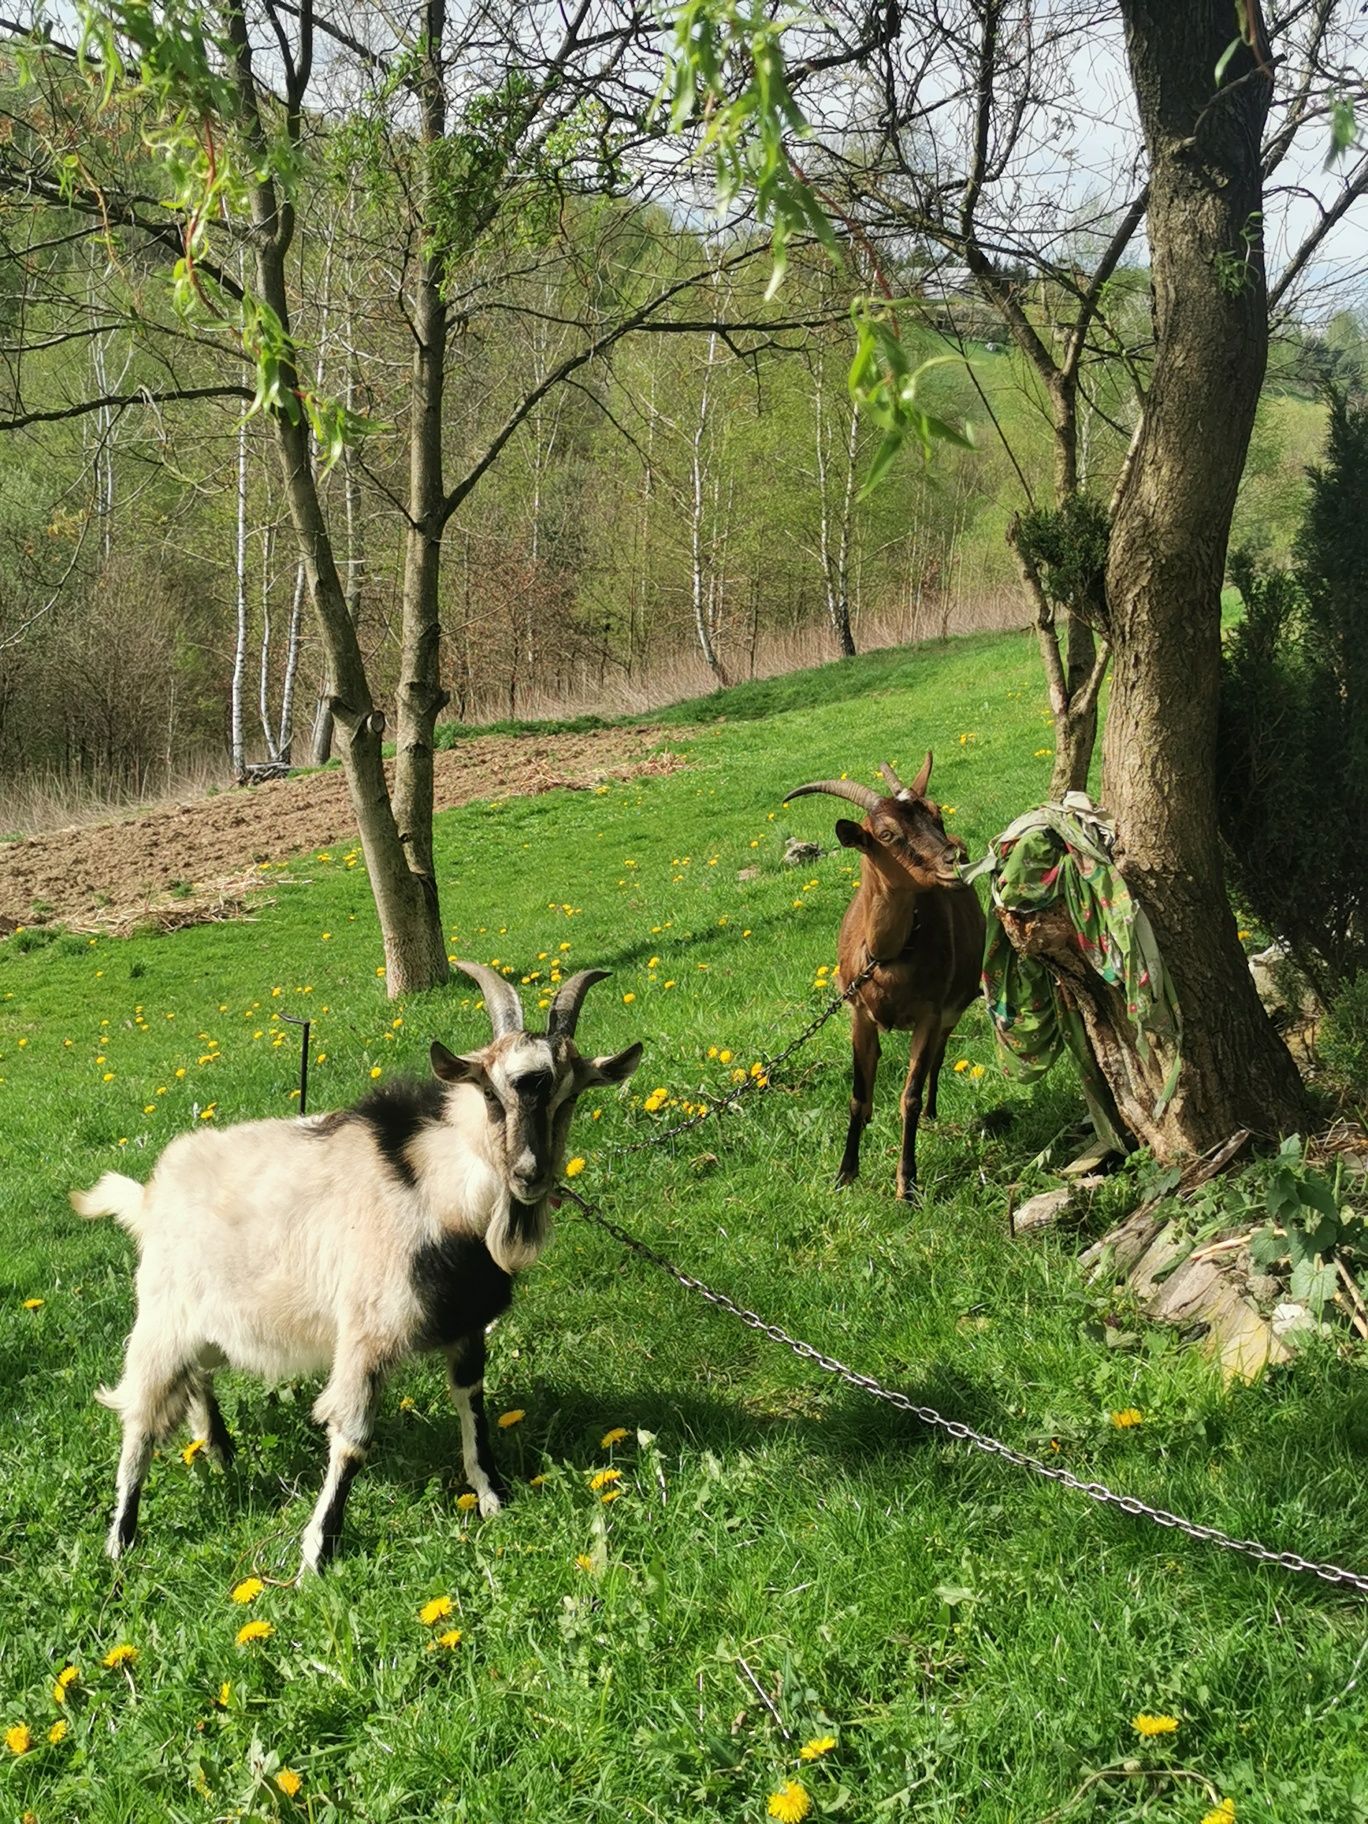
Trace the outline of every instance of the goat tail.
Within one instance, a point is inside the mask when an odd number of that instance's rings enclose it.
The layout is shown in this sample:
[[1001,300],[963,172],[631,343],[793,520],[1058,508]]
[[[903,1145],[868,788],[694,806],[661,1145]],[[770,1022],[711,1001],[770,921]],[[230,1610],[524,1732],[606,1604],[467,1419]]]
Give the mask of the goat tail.
[[145,1187],[128,1176],[108,1171],[88,1192],[74,1191],[68,1194],[71,1207],[87,1221],[112,1215],[134,1238],[142,1239]]

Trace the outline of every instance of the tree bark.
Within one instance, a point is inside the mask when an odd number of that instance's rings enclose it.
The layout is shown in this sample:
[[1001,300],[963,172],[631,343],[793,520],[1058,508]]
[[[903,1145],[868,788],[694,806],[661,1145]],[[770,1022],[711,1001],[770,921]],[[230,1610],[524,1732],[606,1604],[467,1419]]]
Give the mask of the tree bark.
[[1295,1128],[1305,1112],[1300,1078],[1259,1003],[1225,895],[1214,803],[1215,740],[1220,674],[1220,599],[1230,522],[1265,366],[1268,338],[1264,264],[1258,231],[1261,210],[1260,135],[1270,99],[1269,83],[1243,49],[1231,60],[1217,94],[1211,74],[1233,36],[1229,0],[1122,0],[1128,55],[1150,162],[1149,239],[1152,257],[1155,360],[1139,441],[1113,520],[1106,578],[1112,637],[1112,685],[1104,742],[1104,798],[1118,825],[1123,873],[1148,911],[1179,996],[1184,1022],[1184,1067],[1167,1125],[1174,1154],[1202,1152],[1242,1125],[1266,1135]]

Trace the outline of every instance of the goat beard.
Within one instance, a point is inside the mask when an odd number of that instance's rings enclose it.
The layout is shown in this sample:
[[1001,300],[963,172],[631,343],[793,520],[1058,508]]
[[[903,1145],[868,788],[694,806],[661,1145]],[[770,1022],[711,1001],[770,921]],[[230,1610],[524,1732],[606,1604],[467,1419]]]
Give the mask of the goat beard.
[[546,1199],[534,1204],[525,1204],[511,1198],[506,1203],[501,1200],[484,1238],[487,1250],[498,1266],[510,1276],[533,1264],[546,1244],[549,1230]]

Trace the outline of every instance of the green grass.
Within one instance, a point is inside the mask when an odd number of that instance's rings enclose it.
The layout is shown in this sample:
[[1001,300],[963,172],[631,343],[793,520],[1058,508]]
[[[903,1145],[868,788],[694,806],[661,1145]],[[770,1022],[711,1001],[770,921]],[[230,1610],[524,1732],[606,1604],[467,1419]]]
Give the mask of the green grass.
[[[459,1512],[456,1431],[431,1361],[396,1373],[336,1568],[302,1588],[270,1583],[249,1612],[228,1600],[239,1578],[289,1579],[324,1461],[306,1384],[273,1390],[227,1375],[219,1390],[242,1453],[227,1477],[165,1449],[149,1476],[139,1546],[116,1574],[101,1556],[117,1440],[91,1389],[116,1375],[132,1306],[131,1245],[114,1225],[77,1222],[64,1195],[113,1165],[145,1177],[159,1149],[210,1105],[218,1122],[293,1109],[297,1038],[275,1015],[312,1014],[315,1107],[353,1100],[373,1070],[421,1069],[430,1037],[467,1049],[485,1036],[463,987],[388,1005],[364,871],[339,847],[280,878],[254,923],[197,927],[163,938],[0,947],[0,1146],[5,1154],[0,1359],[7,1380],[0,1483],[0,1728],[27,1722],[39,1746],[0,1758],[3,1816],[109,1824],[122,1819],[764,1820],[768,1793],[801,1776],[822,1819],[1200,1821],[1216,1793],[1236,1799],[1239,1824],[1344,1824],[1368,1814],[1362,1606],[1314,1581],[1260,1569],[1109,1511],[948,1441],[817,1374],[620,1251],[570,1213],[492,1340],[491,1403],[527,1416],[496,1439],[520,1498],[492,1523]],[[831,1192],[847,1099],[845,1033],[832,1021],[779,1087],[661,1151],[613,1161],[610,1149],[677,1117],[640,1109],[650,1089],[713,1100],[727,1081],[712,1046],[746,1066],[808,1019],[851,880],[844,850],[797,874],[779,862],[787,833],[830,838],[834,806],[777,801],[803,779],[938,753],[934,786],[974,849],[1046,787],[1049,735],[1033,642],[1023,635],[885,655],[733,692],[725,721],[669,733],[689,770],[604,790],[471,805],[439,819],[441,888],[455,953],[546,972],[552,955],[616,971],[587,1001],[581,1037],[605,1052],[643,1036],[647,1059],[627,1095],[582,1107],[572,1146],[589,1160],[578,1186],[686,1266],[811,1341],[995,1435],[1232,1532],[1365,1567],[1368,1399],[1358,1366],[1326,1348],[1260,1387],[1223,1391],[1200,1355],[1155,1331],[1136,1354],[1108,1348],[1107,1303],[1080,1282],[1074,1236],[1010,1242],[1005,1188],[1080,1107],[1064,1076],[1029,1091],[965,1071],[947,1079],[940,1123],[922,1134],[926,1206],[911,1212],[891,1199],[902,1045],[889,1043],[860,1187]],[[448,1594],[461,1646],[435,1652],[417,1610]],[[49,1746],[55,1674],[77,1664],[67,1739]],[[990,1035],[975,1010],[951,1055],[991,1066]],[[976,1116],[1007,1101],[1017,1117],[1005,1138],[976,1138]],[[1130,1721],[1141,1710],[1179,1717],[1178,1733],[1141,1742]],[[624,1495],[605,1507],[588,1478],[612,1460]],[[797,1745],[829,1732],[836,1750],[800,1773]],[[248,1613],[273,1625],[262,1645],[233,1645]],[[742,1658],[772,1696],[787,1737],[744,1679]],[[283,1764],[304,1780],[291,1801],[267,1777]],[[119,1642],[139,1650],[125,1671],[100,1664]],[[1108,1415],[1134,1405],[1145,1422],[1119,1431]]]

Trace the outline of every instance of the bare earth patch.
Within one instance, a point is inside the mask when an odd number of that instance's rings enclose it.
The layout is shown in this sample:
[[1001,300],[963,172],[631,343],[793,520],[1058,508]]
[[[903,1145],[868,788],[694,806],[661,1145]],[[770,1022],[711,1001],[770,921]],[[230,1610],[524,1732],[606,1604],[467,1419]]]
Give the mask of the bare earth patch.
[[[79,930],[123,930],[143,921],[171,925],[233,915],[245,908],[243,873],[261,861],[358,840],[343,773],[330,771],[158,807],[129,819],[42,834],[0,847],[0,936],[18,926],[58,921]],[[681,755],[657,749],[661,730],[643,725],[575,734],[475,737],[435,756],[435,803],[439,811],[479,800],[537,794],[556,789],[583,789],[605,780],[670,773],[685,766]]]

